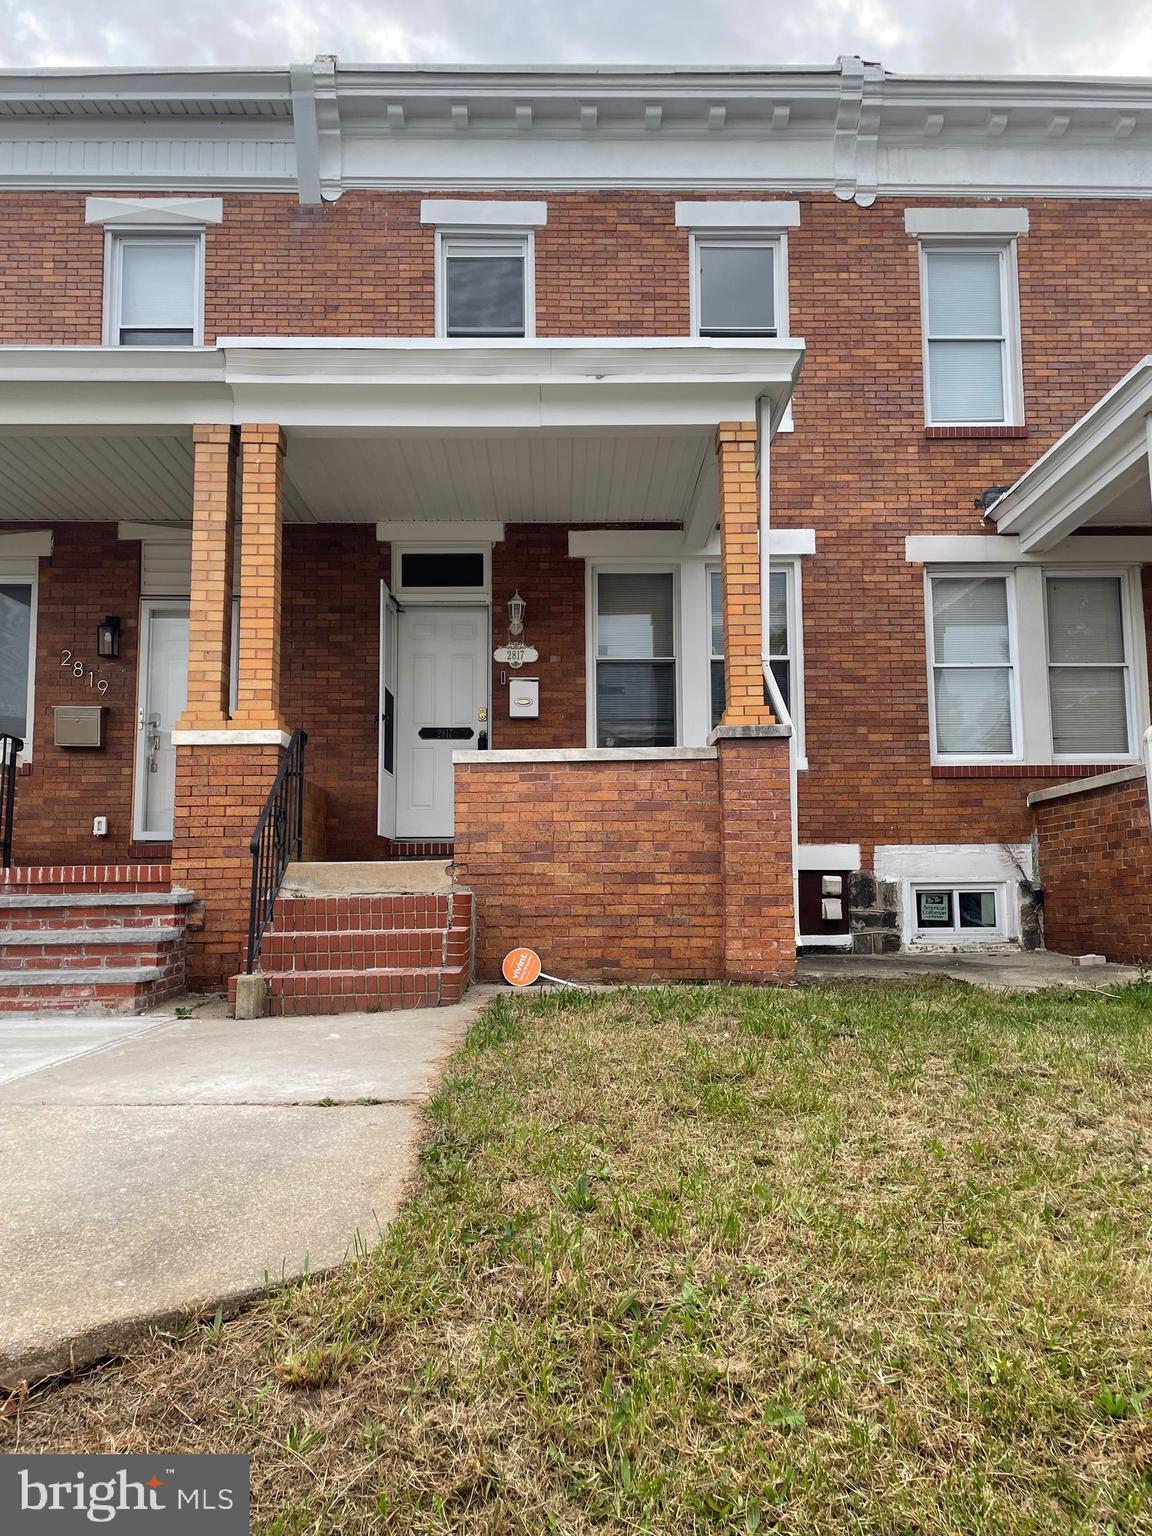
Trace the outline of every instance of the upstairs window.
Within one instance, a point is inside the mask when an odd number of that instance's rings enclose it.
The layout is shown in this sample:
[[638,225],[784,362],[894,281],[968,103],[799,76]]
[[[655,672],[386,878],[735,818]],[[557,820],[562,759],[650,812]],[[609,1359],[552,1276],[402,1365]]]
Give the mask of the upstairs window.
[[173,347],[200,345],[202,340],[202,239],[199,235],[161,236],[116,234],[110,236],[107,305],[107,342],[112,345]]
[[922,318],[924,339],[926,418],[929,425],[1014,425],[1022,421],[1014,245],[921,245]]
[[781,240],[732,237],[695,236],[694,245],[694,331],[700,337],[777,337],[780,324]]
[[459,338],[523,338],[532,334],[532,240],[530,235],[445,235],[440,236],[439,289],[439,331],[443,336]]

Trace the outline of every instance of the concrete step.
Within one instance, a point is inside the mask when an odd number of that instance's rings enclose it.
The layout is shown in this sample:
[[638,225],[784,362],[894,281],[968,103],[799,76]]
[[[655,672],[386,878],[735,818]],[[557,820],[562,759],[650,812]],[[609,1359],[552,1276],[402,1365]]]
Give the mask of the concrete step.
[[316,896],[446,892],[451,889],[450,862],[442,859],[422,860],[389,860],[334,862],[298,862],[288,866],[281,890],[287,895]]
[[[268,987],[268,1014],[275,1016],[293,1016],[348,1012],[376,1012],[439,1006],[460,1001],[470,978],[470,961],[456,966],[434,967],[377,967],[358,970],[339,969],[262,972]],[[230,984],[230,1002],[235,1003],[235,977]]]
[[360,970],[386,968],[424,968],[463,963],[468,960],[471,937],[470,928],[457,928],[344,930],[311,932],[270,932],[265,936],[261,951],[261,966],[268,971],[335,970]]

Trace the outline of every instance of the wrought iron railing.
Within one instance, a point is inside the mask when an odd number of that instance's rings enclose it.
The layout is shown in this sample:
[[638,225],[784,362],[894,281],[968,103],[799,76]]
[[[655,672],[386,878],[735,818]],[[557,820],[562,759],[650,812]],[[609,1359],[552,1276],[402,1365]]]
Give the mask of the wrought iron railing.
[[24,739],[4,732],[0,737],[0,857],[4,869],[11,867],[14,817],[15,792],[18,754],[24,749]]
[[289,864],[301,856],[303,840],[304,801],[304,752],[307,735],[298,728],[293,734],[256,826],[250,845],[252,865],[247,956],[247,971],[252,974],[259,959],[263,937],[272,916],[277,896]]

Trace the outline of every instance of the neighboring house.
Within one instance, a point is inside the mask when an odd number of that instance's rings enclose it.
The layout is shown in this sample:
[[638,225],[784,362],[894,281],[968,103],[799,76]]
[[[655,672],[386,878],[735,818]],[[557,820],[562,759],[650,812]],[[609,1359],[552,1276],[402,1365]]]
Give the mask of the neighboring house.
[[[326,58],[292,69],[7,72],[0,82],[0,728],[21,740],[8,903],[35,884],[56,895],[154,892],[174,947],[189,911],[189,977],[216,984],[242,968],[249,920],[250,838],[296,730],[306,732],[307,856],[339,861],[446,857],[477,901],[477,968],[490,976],[512,942],[532,943],[561,976],[789,978],[799,944],[867,947],[1036,940],[1047,837],[1064,883],[1047,891],[1048,938],[1139,952],[1152,918],[1105,866],[1115,797],[1125,836],[1148,837],[1140,755],[1150,709],[1142,570],[1152,555],[1148,454],[1152,389],[1152,82],[898,77],[851,57],[826,70],[360,68]],[[399,973],[398,950],[357,938],[341,965]],[[364,932],[382,913],[333,912],[325,929]],[[153,996],[184,975],[160,960]]]

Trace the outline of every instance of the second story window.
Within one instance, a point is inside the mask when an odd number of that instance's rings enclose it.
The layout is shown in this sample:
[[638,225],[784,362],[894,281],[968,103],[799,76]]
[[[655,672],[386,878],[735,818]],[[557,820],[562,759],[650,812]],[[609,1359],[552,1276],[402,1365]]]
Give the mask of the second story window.
[[780,242],[774,239],[725,238],[697,236],[694,241],[694,333],[703,337],[774,337],[779,334]]
[[202,236],[194,235],[114,234],[109,238],[107,286],[107,343],[122,346],[196,346],[202,342]]
[[921,253],[922,322],[924,335],[926,418],[929,425],[1016,425],[1022,421],[1019,380],[1019,351],[1014,252],[1012,245],[923,245]]
[[530,235],[455,235],[441,234],[438,279],[438,331],[444,336],[462,338],[522,338],[532,335],[532,240]]

